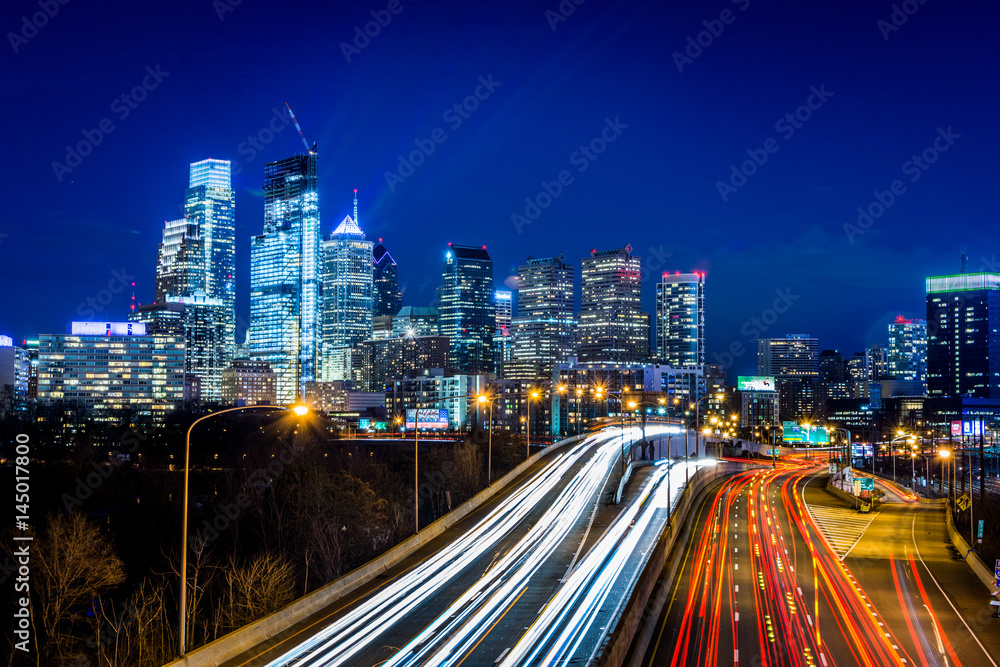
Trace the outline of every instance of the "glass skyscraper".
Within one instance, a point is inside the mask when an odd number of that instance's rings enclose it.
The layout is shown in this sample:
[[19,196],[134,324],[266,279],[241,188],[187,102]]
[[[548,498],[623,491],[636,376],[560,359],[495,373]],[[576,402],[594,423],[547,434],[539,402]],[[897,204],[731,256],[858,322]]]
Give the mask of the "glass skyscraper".
[[394,259],[384,246],[380,237],[379,244],[375,246],[372,252],[372,259],[374,263],[374,274],[373,278],[374,284],[374,316],[396,316],[402,307],[401,296],[398,285],[397,265]]
[[1000,398],[1000,274],[983,272],[926,278],[927,338],[927,382],[928,394],[933,397]]
[[582,260],[581,303],[578,354],[580,362],[638,363],[648,361],[650,349],[648,313],[641,311],[640,258],[632,254],[632,247],[628,244],[624,248],[606,251],[591,250],[591,256]]
[[555,257],[539,258],[529,257],[524,265],[518,267],[517,315],[512,321],[511,361],[505,371],[505,378],[524,380],[550,379],[556,364],[566,362],[568,357],[575,354],[576,320],[574,316],[574,268],[565,262],[562,254]]
[[449,244],[442,270],[442,283],[439,293],[439,316],[438,323],[440,334],[448,337],[450,345],[449,359],[452,366],[464,373],[482,373],[492,371],[492,341],[496,323],[496,316],[493,297],[493,264],[485,246],[479,247],[459,246]]
[[206,401],[221,400],[221,371],[232,359],[235,349],[235,248],[234,193],[231,187],[230,161],[208,159],[191,164],[184,202],[185,218],[166,222],[158,255],[155,302],[129,315],[132,320],[148,323],[150,333],[182,336],[185,343],[185,374],[197,377]]
[[373,279],[372,242],[368,241],[356,221],[347,215],[323,243],[322,340],[322,381],[351,380],[351,366],[344,366],[351,356],[345,351],[373,337]]
[[705,311],[704,296],[705,274],[697,272],[678,274],[665,273],[657,285],[656,300],[656,357],[660,362],[672,367],[681,368],[701,367],[705,360]]
[[[225,342],[227,360],[232,358],[235,345],[235,196],[231,184],[231,163],[225,160],[208,159],[190,164],[189,186],[185,192],[185,217],[196,222],[201,242],[203,257],[202,263],[206,267],[202,289],[210,299],[219,299],[228,313],[225,325]],[[177,292],[174,296],[192,296],[193,291]]]
[[264,231],[251,239],[250,351],[252,359],[267,362],[276,375],[278,403],[290,403],[303,396],[305,383],[316,380],[319,365],[321,316],[321,236],[317,186],[318,155],[314,147],[308,154],[295,156],[265,165]]

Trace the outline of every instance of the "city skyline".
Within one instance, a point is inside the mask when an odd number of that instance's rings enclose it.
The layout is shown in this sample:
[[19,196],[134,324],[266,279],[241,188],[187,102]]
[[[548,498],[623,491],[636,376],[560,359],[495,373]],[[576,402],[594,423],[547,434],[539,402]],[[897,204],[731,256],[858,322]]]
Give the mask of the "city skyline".
[[[487,243],[496,264],[494,288],[504,288],[526,257],[564,253],[573,264],[592,247],[633,246],[643,261],[643,312],[655,312],[653,286],[661,270],[704,271],[711,282],[711,303],[706,310],[706,361],[735,342],[754,347],[741,329],[772,305],[778,291],[795,296],[794,305],[762,337],[806,330],[848,355],[883,339],[886,325],[898,315],[923,317],[923,277],[953,273],[964,245],[973,269],[993,269],[996,238],[986,224],[997,216],[988,166],[1000,143],[995,128],[979,110],[995,107],[996,90],[978,84],[988,76],[985,31],[998,9],[985,3],[922,6],[902,24],[886,30],[892,4],[777,9],[742,0],[715,8],[695,5],[581,6],[554,20],[548,7],[473,8],[443,4],[424,11],[409,3],[362,48],[354,45],[355,31],[378,9],[361,3],[328,8],[285,7],[279,20],[251,5],[187,3],[138,9],[121,3],[110,21],[67,6],[27,40],[10,42],[13,74],[3,94],[26,113],[4,131],[18,169],[11,176],[11,221],[0,226],[0,329],[18,339],[65,328],[73,319],[125,319],[132,287],[104,292],[117,273],[135,278],[137,294],[152,296],[155,254],[164,221],[179,218],[177,195],[187,165],[208,157],[235,161],[237,318],[249,321],[249,238],[261,231],[263,166],[302,149],[284,103],[289,102],[305,135],[322,148],[320,203],[345,202],[324,217],[323,233],[350,211],[345,194],[357,187],[369,238],[384,238],[400,268],[404,305],[427,306],[435,299],[437,250],[447,243]],[[320,38],[301,56],[302,25],[321,25]],[[7,24],[14,35],[32,5],[13,7]],[[124,25],[146,37],[111,49]],[[88,137],[101,138],[85,156],[66,155]],[[267,35],[267,49],[247,49],[249,34]],[[752,371],[752,355],[742,355],[729,370]],[[182,26],[190,48],[183,54],[172,45]],[[56,238],[41,252],[34,229]],[[730,4],[735,20],[721,25],[718,12]],[[295,56],[273,59],[270,54],[283,47]],[[457,37],[450,42],[425,40],[443,33]],[[872,290],[858,305],[849,294]]]

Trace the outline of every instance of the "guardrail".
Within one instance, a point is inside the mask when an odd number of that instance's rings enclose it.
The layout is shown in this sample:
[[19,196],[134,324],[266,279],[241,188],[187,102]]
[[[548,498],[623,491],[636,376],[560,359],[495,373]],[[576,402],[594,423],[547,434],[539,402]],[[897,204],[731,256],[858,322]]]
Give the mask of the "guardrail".
[[214,667],[258,645],[333,603],[387,570],[450,528],[503,489],[533,464],[552,450],[585,439],[589,434],[581,434],[555,443],[534,454],[491,485],[420,531],[376,558],[277,611],[242,628],[217,639],[169,663],[164,667]]

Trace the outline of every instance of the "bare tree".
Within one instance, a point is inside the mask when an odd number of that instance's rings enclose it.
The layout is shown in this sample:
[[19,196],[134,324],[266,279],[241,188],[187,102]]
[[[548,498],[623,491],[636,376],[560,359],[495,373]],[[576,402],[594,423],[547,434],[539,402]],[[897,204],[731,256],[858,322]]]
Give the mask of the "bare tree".
[[96,596],[116,586],[125,580],[124,568],[112,545],[82,513],[50,514],[44,531],[35,542],[36,589],[41,607],[40,618],[50,651],[60,658],[66,658],[72,648],[72,627],[77,611],[85,609]]
[[465,499],[472,497],[479,491],[484,465],[484,457],[480,447],[471,441],[467,440],[456,448],[454,455],[455,466],[454,476],[458,498]]
[[226,570],[226,580],[229,590],[228,600],[222,612],[228,630],[240,628],[281,608],[294,599],[295,577],[294,569],[290,563],[279,555],[272,552],[261,552],[242,565],[232,558]]

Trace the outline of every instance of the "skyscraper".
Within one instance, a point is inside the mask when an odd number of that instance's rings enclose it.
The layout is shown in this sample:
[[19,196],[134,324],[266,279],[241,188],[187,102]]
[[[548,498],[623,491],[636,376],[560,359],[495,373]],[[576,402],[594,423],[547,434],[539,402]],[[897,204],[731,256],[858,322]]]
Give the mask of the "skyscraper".
[[189,218],[183,218],[164,222],[162,241],[159,246],[156,278],[155,301],[161,303],[165,302],[167,296],[191,294],[198,290],[204,290],[206,282],[206,267],[204,263],[204,246],[197,221]]
[[166,222],[158,255],[155,302],[130,315],[130,319],[147,323],[151,334],[182,336],[185,342],[185,374],[198,378],[206,400],[221,401],[221,373],[231,360],[235,349],[235,248],[234,193],[231,187],[230,161],[208,159],[190,164],[189,180],[184,199],[185,218]]
[[319,363],[321,318],[321,287],[322,275],[320,219],[317,188],[318,155],[314,144],[310,152],[265,165],[264,231],[251,239],[250,351],[252,359],[267,362],[275,373],[277,382],[277,400],[285,404],[303,396],[305,382],[316,380]]
[[579,321],[579,335],[578,356],[581,363],[595,362],[628,363],[645,362],[649,356],[649,315],[641,311],[640,258],[632,254],[631,245],[620,249],[605,251],[591,250],[591,256],[582,260],[581,306]]
[[818,359],[818,340],[806,334],[790,334],[782,338],[758,338],[758,375],[775,377],[780,395],[780,407],[782,419],[795,420],[812,418],[819,408],[818,399],[819,364]]
[[927,382],[928,394],[933,397],[1000,398],[1000,274],[981,272],[926,278],[927,328]]
[[921,383],[925,390],[927,379],[927,321],[918,319],[914,320],[907,319],[899,315],[895,322],[888,324],[888,375],[894,379]]
[[564,254],[553,257],[541,258],[529,257],[524,265],[518,266],[518,289],[517,293],[518,315],[512,321],[511,361],[505,372],[505,378],[524,380],[549,379],[556,364],[565,363],[567,358],[576,354],[575,337],[577,324],[574,314],[574,268],[564,262]]
[[373,277],[374,287],[374,316],[394,316],[402,309],[401,296],[398,286],[397,266],[395,260],[383,245],[381,237],[371,253],[374,264],[374,273]]
[[678,368],[691,368],[703,366],[705,359],[705,317],[704,288],[705,274],[696,272],[681,274],[664,273],[661,282],[657,284],[656,301],[656,356],[661,363]]
[[442,283],[439,293],[439,334],[448,336],[450,341],[449,360],[453,367],[464,373],[481,373],[492,371],[492,341],[496,323],[496,315],[493,300],[493,264],[485,246],[479,247],[449,245],[442,268]]
[[[343,360],[350,357],[344,351],[372,338],[373,332],[373,281],[372,242],[366,239],[356,220],[347,215],[323,243],[322,338],[323,356],[322,381],[351,380],[350,367],[345,367]],[[355,217],[357,214],[357,202],[355,194]]]

